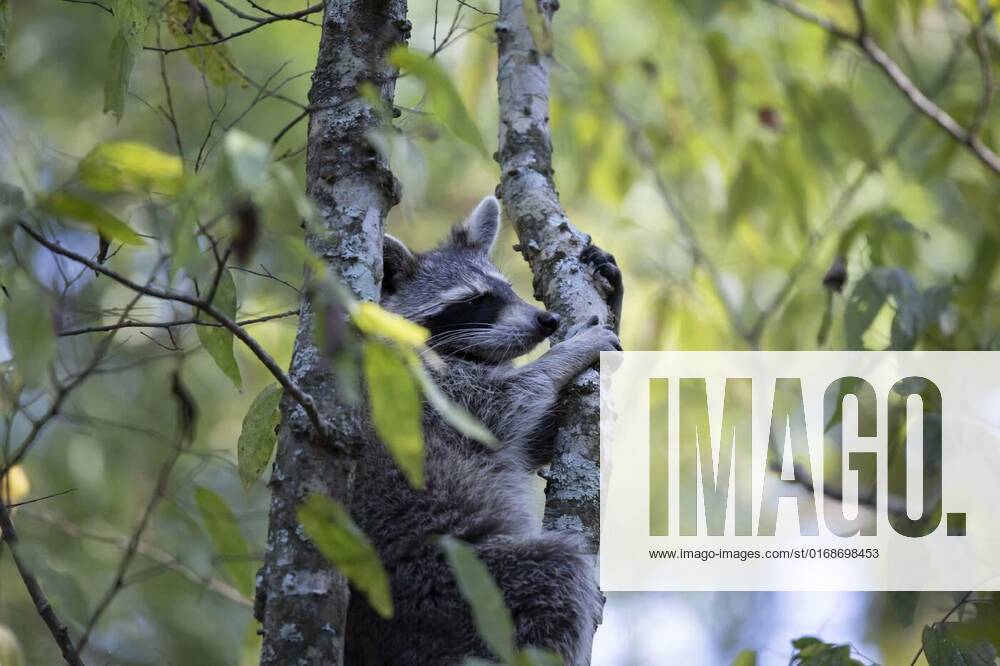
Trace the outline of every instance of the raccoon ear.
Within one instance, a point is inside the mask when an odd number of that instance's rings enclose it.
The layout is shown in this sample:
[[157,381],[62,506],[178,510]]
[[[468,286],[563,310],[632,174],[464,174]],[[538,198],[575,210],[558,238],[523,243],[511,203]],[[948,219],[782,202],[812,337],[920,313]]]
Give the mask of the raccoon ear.
[[489,254],[496,240],[500,224],[500,206],[496,198],[492,196],[486,196],[477,206],[468,218],[453,229],[451,239],[453,244],[476,250],[484,254]]
[[411,251],[399,239],[385,233],[383,247],[383,275],[382,288],[384,292],[391,293],[395,291],[415,273],[417,261]]

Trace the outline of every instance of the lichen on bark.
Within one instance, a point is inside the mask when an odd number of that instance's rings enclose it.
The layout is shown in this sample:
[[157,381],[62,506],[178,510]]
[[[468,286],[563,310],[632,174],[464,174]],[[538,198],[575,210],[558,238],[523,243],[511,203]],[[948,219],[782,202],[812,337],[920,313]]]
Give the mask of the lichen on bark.
[[[386,163],[367,141],[366,132],[377,127],[381,119],[373,108],[356,94],[359,83],[372,82],[386,104],[392,104],[396,74],[384,59],[391,47],[407,39],[406,0],[330,0],[324,11],[319,54],[312,80],[306,168],[307,188],[318,208],[319,228],[307,232],[307,244],[328,266],[331,273],[359,299],[377,300],[382,276],[382,236],[385,216],[399,198],[398,186]],[[283,402],[276,459],[271,480],[272,495],[265,563],[258,576],[258,597],[255,610],[263,630],[262,666],[338,665],[342,663],[348,596],[347,580],[311,545],[296,518],[296,509],[309,494],[320,493],[349,504],[354,474],[358,422],[349,406],[339,399],[330,365],[314,345],[312,306],[304,297],[290,372],[292,379],[315,400],[331,428],[331,441],[319,441],[302,408],[286,398]]]

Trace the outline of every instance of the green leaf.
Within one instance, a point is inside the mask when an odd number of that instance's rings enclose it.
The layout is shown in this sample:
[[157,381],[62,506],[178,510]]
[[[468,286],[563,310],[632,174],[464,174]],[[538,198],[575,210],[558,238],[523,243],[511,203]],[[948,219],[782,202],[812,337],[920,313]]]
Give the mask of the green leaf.
[[184,184],[183,164],[179,157],[173,156],[145,144],[133,142],[115,142],[97,145],[83,158],[78,166],[77,174],[81,181],[95,191],[108,192],[128,191],[147,192],[158,192],[170,195],[178,194]]
[[485,566],[478,558],[470,546],[450,536],[441,536],[439,542],[446,555],[456,578],[460,591],[470,607],[477,630],[481,638],[495,655],[505,663],[512,663],[515,659],[515,633],[513,621],[504,601],[501,591]]
[[260,392],[253,401],[244,418],[237,448],[239,473],[243,484],[248,487],[261,476],[271,457],[277,438],[275,429],[280,421],[279,405],[282,395],[282,387],[277,384],[271,384]]
[[63,192],[57,192],[39,198],[39,207],[42,212],[59,217],[66,217],[83,223],[92,228],[101,235],[128,245],[144,245],[144,240],[124,222],[97,204],[76,195]]
[[756,666],[757,662],[757,655],[756,651],[750,650],[743,650],[734,659],[731,666]]
[[396,349],[375,339],[364,340],[362,351],[362,364],[373,423],[379,438],[384,442],[393,458],[412,486],[422,489],[424,482],[424,460],[422,422],[422,402],[419,390],[407,364]]
[[206,487],[198,487],[195,493],[196,502],[204,524],[226,575],[242,594],[248,598],[253,598],[254,592],[256,563],[250,559],[251,551],[240,529],[238,520],[222,497],[214,491]]
[[298,509],[298,518],[306,533],[320,551],[350,582],[355,588],[364,594],[370,606],[384,618],[392,618],[393,607],[388,577],[374,548],[360,528],[356,525],[343,505],[329,497],[313,494]]
[[844,315],[844,326],[847,348],[853,350],[863,349],[863,337],[875,319],[886,300],[886,295],[871,272],[864,275],[855,285],[848,298]]
[[111,113],[119,120],[123,117],[129,82],[135,61],[135,54],[129,46],[123,34],[119,31],[112,40],[107,61],[104,84],[104,113]]
[[10,8],[10,4],[9,0],[0,0],[0,60],[6,59],[9,36]]
[[389,60],[392,65],[419,78],[424,83],[433,110],[443,124],[458,138],[476,148],[486,158],[487,150],[479,130],[469,114],[449,76],[435,61],[404,46],[397,46],[390,53]]
[[142,40],[153,9],[147,0],[113,0],[112,5],[112,12],[117,21],[119,29],[111,43],[106,69],[104,87],[104,113],[111,112],[120,120],[124,112],[130,78],[136,58],[143,45]]
[[820,103],[823,108],[825,122],[824,127],[831,135],[831,139],[841,152],[845,152],[869,165],[875,165],[878,161],[878,155],[873,136],[851,97],[839,87],[828,86],[820,92]]
[[538,0],[523,0],[522,4],[525,20],[536,48],[540,53],[546,56],[551,56],[554,48],[554,41],[549,17],[542,10]]
[[925,626],[922,635],[922,643],[929,666],[995,666],[997,654],[996,648],[989,641],[970,641],[957,636],[950,631],[947,625]]
[[[234,353],[234,336],[230,331],[222,327],[210,326],[197,326],[197,333],[202,345],[225,375],[233,382],[237,389],[242,389],[242,377]],[[229,270],[225,269],[222,273],[216,293],[212,304],[231,319],[235,319],[237,308],[237,296],[235,283]]]
[[25,280],[19,280],[14,284],[9,286],[10,297],[6,301],[6,327],[7,335],[15,365],[26,385],[37,386],[44,383],[56,354],[56,339],[54,323],[47,299],[41,288]]
[[[197,44],[209,44],[217,40],[220,36],[215,26],[205,23],[202,16],[198,16],[194,21],[190,20],[191,6],[188,0],[169,0],[165,7],[166,21],[168,29],[179,47],[184,47]],[[214,85],[223,87],[241,78],[225,43],[220,43],[194,48],[187,48],[183,52],[189,61]]]
[[564,662],[563,658],[555,652],[538,648],[528,647],[518,653],[515,662],[515,666],[563,666]]
[[790,666],[865,666],[862,662],[852,658],[850,645],[844,644],[833,644],[824,642],[817,638],[807,636],[795,640],[791,643],[795,649],[790,662]]
[[889,601],[898,620],[903,627],[908,627],[913,623],[917,606],[919,601],[920,595],[920,591],[890,591],[888,594]]

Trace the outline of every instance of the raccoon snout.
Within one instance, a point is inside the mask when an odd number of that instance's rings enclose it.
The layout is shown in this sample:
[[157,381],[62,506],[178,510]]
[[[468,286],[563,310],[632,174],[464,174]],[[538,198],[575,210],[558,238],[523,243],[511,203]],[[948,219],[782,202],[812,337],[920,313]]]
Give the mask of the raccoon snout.
[[559,328],[560,318],[558,314],[545,311],[537,313],[537,323],[540,330],[547,336],[552,334]]

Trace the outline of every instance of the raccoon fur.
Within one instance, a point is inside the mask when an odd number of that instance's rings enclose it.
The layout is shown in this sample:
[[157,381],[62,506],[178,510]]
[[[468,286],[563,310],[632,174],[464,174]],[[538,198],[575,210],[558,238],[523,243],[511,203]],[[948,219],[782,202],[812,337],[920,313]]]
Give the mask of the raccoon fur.
[[[379,618],[360,595],[352,594],[348,617],[345,662],[351,666],[457,665],[470,656],[493,657],[476,634],[468,607],[435,537],[448,534],[469,543],[495,579],[514,618],[518,645],[545,648],[560,654],[568,666],[589,663],[585,648],[599,619],[601,598],[591,560],[573,535],[540,530],[529,506],[534,472],[552,456],[550,427],[562,387],[598,360],[600,352],[621,349],[615,331],[591,322],[529,364],[516,368],[510,363],[558,330],[559,317],[524,302],[488,257],[501,224],[498,200],[490,196],[434,250],[415,255],[398,240],[385,236],[382,306],[430,329],[429,345],[445,362],[434,373],[436,382],[454,400],[476,415],[501,443],[495,450],[461,435],[429,407],[424,414],[426,488],[412,489],[377,439],[366,443],[359,463],[352,512],[377,549],[389,575],[395,612],[391,621]],[[618,271],[609,255],[592,247],[588,254],[605,276]]]

